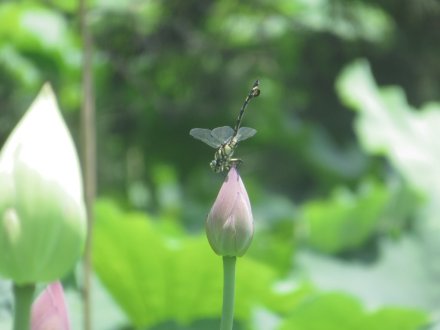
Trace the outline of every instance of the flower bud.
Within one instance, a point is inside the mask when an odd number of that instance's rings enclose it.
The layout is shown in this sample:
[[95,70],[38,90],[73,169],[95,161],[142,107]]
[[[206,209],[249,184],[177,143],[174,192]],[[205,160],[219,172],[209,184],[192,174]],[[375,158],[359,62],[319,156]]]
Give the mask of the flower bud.
[[49,284],[44,291],[43,290],[32,305],[31,320],[31,330],[46,330],[50,329],[63,330],[70,330],[70,323],[62,285],[58,280],[56,282]]
[[73,142],[65,124],[59,112],[55,97],[49,85],[45,85],[37,98],[7,140],[0,154],[0,274],[20,284],[34,283],[41,281],[49,282],[61,277],[71,269],[81,253],[85,242],[86,230],[86,218],[79,164]]
[[235,167],[232,167],[229,172],[224,182],[207,218],[206,225],[206,231],[209,243],[216,254],[223,256],[242,256],[247,250],[252,240],[254,228],[251,207],[248,195],[243,183]]

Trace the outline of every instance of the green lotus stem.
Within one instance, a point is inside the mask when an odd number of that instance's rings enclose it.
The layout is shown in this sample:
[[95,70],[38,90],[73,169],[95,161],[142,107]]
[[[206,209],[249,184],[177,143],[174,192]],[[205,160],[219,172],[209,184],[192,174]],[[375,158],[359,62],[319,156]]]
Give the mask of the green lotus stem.
[[14,330],[28,330],[30,327],[30,315],[32,302],[35,289],[35,284],[31,284],[23,285],[14,284],[14,288],[13,288],[15,300],[14,325]]
[[232,330],[233,326],[234,314],[234,307],[235,285],[235,273],[236,257],[232,257],[224,256],[223,259],[224,283],[223,288],[223,306],[220,330]]

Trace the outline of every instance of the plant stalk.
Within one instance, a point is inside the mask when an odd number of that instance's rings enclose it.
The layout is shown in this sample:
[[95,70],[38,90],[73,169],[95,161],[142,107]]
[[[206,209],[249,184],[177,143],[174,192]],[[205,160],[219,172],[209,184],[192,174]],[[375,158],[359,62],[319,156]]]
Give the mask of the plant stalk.
[[20,285],[14,284],[13,290],[15,299],[14,325],[14,330],[28,330],[30,327],[30,319],[31,307],[33,299],[35,288],[35,284]]
[[224,283],[223,288],[223,306],[220,330],[232,330],[233,326],[234,314],[235,286],[235,273],[236,257],[230,257],[224,256],[223,259]]
[[93,39],[91,34],[88,20],[89,6],[90,1],[86,0],[80,0],[79,5],[80,27],[83,46],[82,80],[83,98],[81,113],[82,151],[82,164],[84,176],[84,191],[87,215],[87,221],[88,225],[87,232],[87,238],[83,262],[83,312],[84,316],[83,323],[83,330],[92,330],[92,305],[91,301],[92,285],[92,254],[93,228],[94,217],[93,212],[93,208],[96,192],[96,140],[95,117],[95,109],[93,65]]

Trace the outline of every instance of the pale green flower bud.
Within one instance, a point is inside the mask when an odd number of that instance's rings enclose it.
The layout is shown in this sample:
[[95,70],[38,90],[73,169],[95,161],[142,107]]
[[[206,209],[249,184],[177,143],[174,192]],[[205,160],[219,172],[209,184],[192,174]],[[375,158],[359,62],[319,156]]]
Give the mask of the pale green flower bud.
[[243,183],[235,167],[232,167],[229,172],[224,182],[207,218],[206,225],[206,233],[210,244],[215,253],[222,256],[242,256],[247,250],[251,243],[254,231],[252,211],[248,195]]
[[0,153],[0,274],[20,284],[32,283],[42,281],[52,281],[65,275],[73,266],[82,252],[86,235],[86,217],[79,163],[72,139],[58,109],[55,97],[50,87],[47,83],[9,137]]

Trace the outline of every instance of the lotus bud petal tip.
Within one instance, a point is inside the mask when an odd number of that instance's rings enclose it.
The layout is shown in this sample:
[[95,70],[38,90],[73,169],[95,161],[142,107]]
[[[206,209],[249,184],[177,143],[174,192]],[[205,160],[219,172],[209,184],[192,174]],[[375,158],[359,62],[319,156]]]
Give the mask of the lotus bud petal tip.
[[236,168],[232,166],[208,215],[206,223],[206,233],[210,244],[215,253],[222,256],[243,256],[251,244],[254,229],[252,212],[248,194]]
[[70,330],[70,323],[62,285],[59,281],[57,281],[48,285],[44,291],[40,294],[32,305],[31,320],[31,330],[45,330],[49,329],[66,330]]

